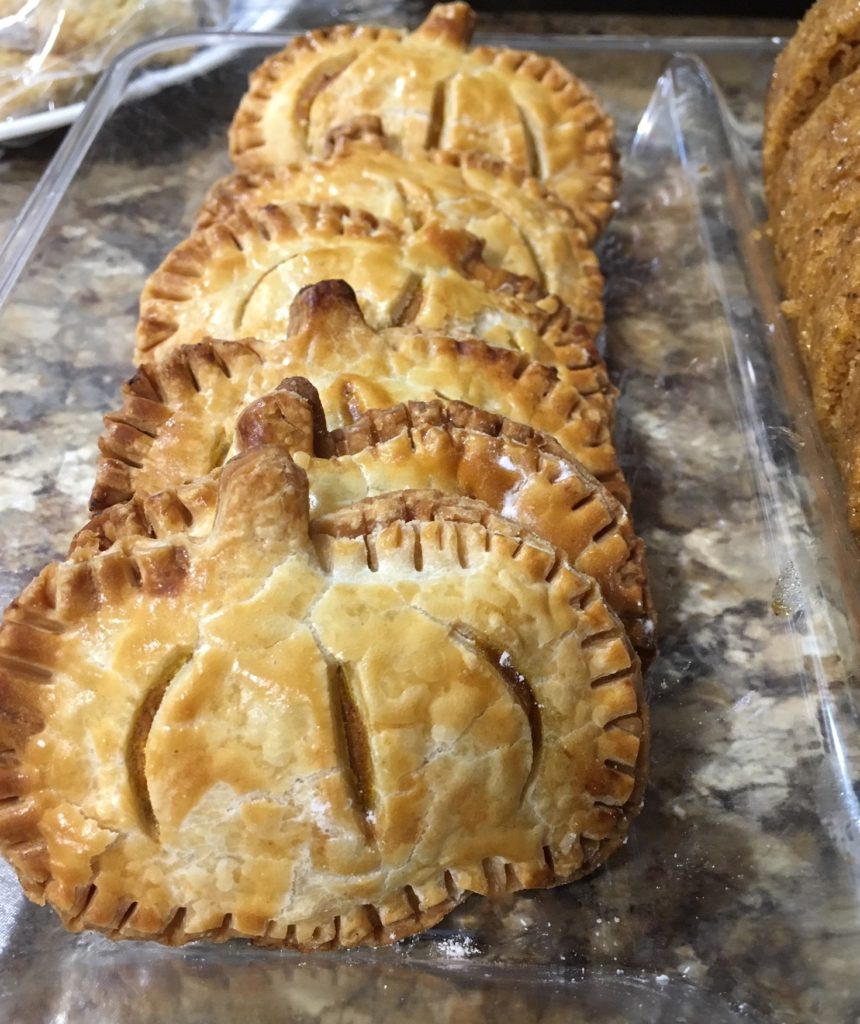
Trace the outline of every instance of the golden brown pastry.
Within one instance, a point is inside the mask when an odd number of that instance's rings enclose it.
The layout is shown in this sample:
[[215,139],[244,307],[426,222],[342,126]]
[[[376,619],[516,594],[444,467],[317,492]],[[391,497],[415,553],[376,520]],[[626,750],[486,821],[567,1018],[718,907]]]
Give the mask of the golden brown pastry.
[[857,361],[853,360],[847,372],[839,403],[831,418],[832,445],[844,486],[849,526],[856,538],[860,538],[860,372]]
[[[238,418],[232,450],[238,452],[273,442],[285,448],[309,475],[311,519],[365,498],[403,489],[433,489],[449,494],[475,498],[560,547],[575,567],[594,578],[640,652],[654,649],[642,543],[635,535],[626,509],[547,435],[459,402],[413,402],[364,414],[354,423],[330,433],[316,388],[304,378],[287,378],[279,388],[254,401]],[[96,533],[114,538],[122,533],[125,518],[146,507],[146,498],[168,487],[175,487],[208,470],[211,445],[195,452],[192,440],[183,443],[182,426],[163,419],[170,410],[129,397],[126,409],[137,408],[135,427],[109,419],[104,447],[113,453],[100,459],[92,506],[106,509],[77,537],[78,546]],[[195,507],[194,482],[182,493],[185,506]],[[134,504],[116,505],[134,498]]]
[[769,193],[775,200],[770,208],[770,225],[785,286],[792,295],[817,292],[829,275],[819,257],[832,247],[833,235],[849,221],[856,210],[860,178],[855,162],[847,157],[852,150],[860,127],[860,69],[837,84],[795,134],[779,168],[770,178]]
[[860,69],[838,82],[796,133],[771,183],[771,194],[778,196],[780,205],[771,211],[771,227],[783,284],[789,297],[784,309],[792,319],[809,378],[815,410],[843,478],[851,529],[860,531],[860,448],[857,441],[860,424],[860,403],[856,365],[860,349],[858,322],[858,296],[860,292],[860,247],[857,240],[860,223],[860,178],[853,158],[860,129]]
[[786,310],[795,320],[819,418],[829,439],[836,440],[835,418],[848,384],[850,370],[860,351],[860,331],[858,327],[858,290],[860,286],[860,248],[857,241],[860,218],[860,178],[852,155],[860,129],[860,70],[839,82],[796,133],[776,175],[774,190],[783,198],[780,207],[772,211],[772,229],[783,281],[790,300]]
[[474,26],[474,14],[465,3],[453,3],[434,6],[424,23],[411,34],[392,29],[345,25],[312,31],[293,40],[283,51],[267,59],[253,75],[230,129],[231,154],[240,170],[276,168],[324,155],[330,131],[366,113],[380,117],[385,132],[407,157],[437,148],[460,153],[475,152],[496,157],[540,179],[571,208],[591,241],[598,235],[610,214],[615,194],[615,160],[612,123],[584,84],[555,60],[523,52],[485,47],[467,50]]
[[535,179],[499,160],[477,153],[458,154],[443,152],[405,156],[392,152],[377,117],[364,116],[333,132],[332,154],[325,159],[272,169],[239,173],[216,183],[203,205],[197,226],[206,227],[229,216],[238,197],[252,197],[256,206],[300,200],[312,203],[336,202],[355,209],[363,209],[406,230],[415,230],[436,217],[453,227],[467,230],[484,241],[483,258],[488,264],[536,280],[543,288],[575,306],[582,305],[582,266],[593,269],[594,259],[585,236],[568,209]]
[[[375,331],[364,319],[351,287],[337,280],[303,288],[293,303],[282,340],[209,341],[175,349],[161,362],[144,364],[126,388],[124,408],[106,417],[100,448],[104,457],[140,466],[133,485],[149,491],[163,487],[166,478],[176,483],[208,472],[229,456],[238,416],[249,403],[276,388],[286,376],[305,376],[318,387],[329,423],[335,427],[352,422],[368,410],[386,408],[408,399],[431,400],[436,397],[463,401],[551,434],[626,505],[630,495],[619,468],[601,395],[585,395],[561,377],[558,371],[512,350],[493,348],[476,339],[458,339],[408,326]],[[102,466],[94,499],[97,508],[118,499],[111,473]]]
[[319,517],[309,530],[306,478],[281,448],[265,445],[230,462],[210,496],[211,513],[166,531],[153,522],[94,556],[81,549],[70,561],[49,565],[8,610],[0,634],[0,843],[31,899],[54,906],[67,927],[176,944],[202,937],[246,936],[259,943],[308,949],[390,942],[435,923],[469,892],[494,893],[566,882],[591,870],[621,841],[641,801],[646,712],[636,658],[594,581],[571,568],[560,551],[476,503],[408,490]]
[[354,287],[368,322],[376,328],[402,324],[482,337],[494,345],[515,348],[574,369],[598,367],[600,360],[591,342],[602,321],[602,280],[596,261],[579,264],[579,304],[569,310],[557,298],[547,295],[534,281],[488,267],[481,258],[481,242],[466,232],[449,229],[434,220],[416,232],[406,233],[363,212],[332,204],[312,205],[292,203],[259,207],[237,203],[228,215],[179,244],[146,283],[141,299],[137,344],[138,360],[164,355],[179,345],[199,341],[209,335],[230,339],[248,336],[271,339],[284,336],[290,304],[301,287],[334,277],[346,280]]
[[[795,133],[812,114],[834,85],[860,66],[860,7],[855,0],[821,0],[810,7],[793,37],[777,59],[766,106],[763,145],[763,157],[766,182],[776,173]],[[777,204],[771,199],[771,208]]]

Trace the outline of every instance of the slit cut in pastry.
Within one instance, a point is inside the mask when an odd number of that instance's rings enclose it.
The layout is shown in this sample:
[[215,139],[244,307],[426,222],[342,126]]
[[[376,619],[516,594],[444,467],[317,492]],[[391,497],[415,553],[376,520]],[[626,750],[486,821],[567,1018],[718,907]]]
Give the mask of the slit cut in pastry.
[[200,341],[208,335],[226,338],[283,336],[290,304],[301,287],[327,279],[344,278],[354,287],[368,322],[375,328],[406,324],[482,337],[492,344],[524,350],[538,358],[544,356],[575,372],[579,370],[602,372],[602,364],[592,341],[602,325],[602,279],[595,259],[579,265],[580,305],[571,309],[532,281],[488,266],[482,259],[482,242],[468,233],[432,221],[416,232],[405,232],[368,214],[337,205],[293,203],[258,207],[238,202],[208,229],[197,231],[170,253],[146,284],[141,297],[137,344],[138,360],[162,355],[178,345]]
[[[239,415],[232,450],[240,452],[274,442],[285,448],[308,473],[311,516],[317,518],[348,504],[393,491],[431,488],[446,494],[476,499],[560,547],[574,566],[594,578],[626,629],[636,650],[646,657],[653,653],[653,626],[642,542],[636,537],[627,510],[549,436],[459,402],[410,402],[388,409],[368,412],[347,427],[329,432],[316,388],[304,378],[288,378],[275,390],[254,401]],[[100,462],[94,505],[107,504],[98,497],[109,496],[115,502],[80,532],[74,544],[96,551],[123,534],[128,516],[136,524],[156,492],[178,486],[204,470],[205,460],[178,471],[180,464],[169,448],[145,439],[162,429],[161,412],[148,423],[137,423],[138,438]],[[176,490],[181,502],[167,522],[191,525],[200,506],[195,482]]]
[[212,503],[209,530],[195,534],[183,525],[165,535],[125,535],[106,550],[48,566],[9,608],[0,632],[0,843],[31,900],[52,905],[68,928],[171,943],[242,936],[262,944],[310,949],[388,943],[434,924],[471,891],[490,894],[567,882],[592,870],[620,843],[642,800],[648,721],[637,660],[595,581],[572,568],[559,550],[474,502],[409,491],[342,508],[308,523],[307,478],[280,447],[265,445],[230,461],[204,499]]
[[364,114],[378,115],[386,135],[408,158],[436,148],[461,153],[475,152],[496,157],[539,179],[569,206],[592,242],[610,215],[615,195],[616,164],[613,125],[585,84],[555,60],[531,53],[485,47],[468,50],[476,16],[465,3],[437,4],[420,27],[410,34],[393,29],[343,25],[312,31],[293,40],[285,49],[269,58],[253,73],[230,130],[231,154],[239,170],[273,169],[324,155],[331,130]]
[[836,84],[860,67],[860,9],[855,0],[825,0],[810,7],[793,36],[776,60],[766,105],[763,138],[763,161],[771,208],[775,211],[770,184],[792,144],[794,134],[814,112]]
[[457,339],[408,327],[376,331],[365,322],[353,291],[344,281],[324,281],[303,289],[292,303],[286,339],[274,342],[247,338],[240,342],[209,341],[174,349],[164,360],[144,365],[124,389],[124,407],[105,417],[105,429],[99,444],[103,458],[91,507],[98,509],[118,499],[111,470],[116,460],[137,469],[134,487],[150,491],[206,473],[231,451],[237,418],[249,403],[275,389],[285,377],[302,376],[311,379],[319,390],[328,421],[334,428],[353,421],[370,409],[383,409],[409,399],[428,400],[439,398],[463,401],[552,435],[626,505],[630,494],[617,462],[606,406],[581,393],[556,370],[514,351],[491,347],[476,339]]
[[328,141],[333,152],[328,158],[274,169],[242,172],[218,181],[204,202],[196,225],[206,228],[230,215],[239,196],[259,206],[297,201],[316,203],[334,202],[365,211],[411,231],[438,217],[451,227],[467,230],[484,241],[483,258],[489,265],[536,280],[543,288],[577,307],[582,305],[581,267],[594,267],[588,241],[567,207],[535,179],[499,160],[481,154],[437,152],[406,157],[393,151],[381,130],[379,118],[367,114],[333,130]]

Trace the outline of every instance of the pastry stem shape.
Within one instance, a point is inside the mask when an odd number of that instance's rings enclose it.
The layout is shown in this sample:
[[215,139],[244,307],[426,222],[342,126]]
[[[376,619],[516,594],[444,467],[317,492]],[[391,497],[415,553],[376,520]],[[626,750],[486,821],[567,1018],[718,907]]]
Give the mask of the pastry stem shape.
[[230,216],[238,200],[260,206],[300,200],[311,203],[336,202],[350,208],[361,209],[406,231],[415,230],[435,218],[451,227],[465,230],[485,241],[482,256],[488,265],[527,277],[577,310],[585,330],[600,319],[598,305],[586,306],[586,283],[594,284],[593,299],[600,299],[595,259],[588,239],[567,207],[534,177],[486,154],[439,151],[405,156],[394,151],[393,142],[384,135],[379,117],[365,114],[337,127],[329,136],[331,153],[325,158],[277,168],[245,171],[218,181],[204,201],[196,226],[204,229]]
[[8,609],[0,633],[0,736],[7,770],[0,778],[0,842],[32,899],[54,905],[67,927],[172,943],[242,935],[261,943],[308,949],[391,942],[434,923],[469,892],[493,893],[561,883],[592,870],[620,842],[641,801],[648,724],[637,660],[594,581],[571,567],[559,550],[480,505],[415,490],[343,508],[309,522],[307,478],[282,448],[265,444],[233,459],[198,497],[208,508],[205,530],[186,522],[165,536],[129,532],[98,554],[79,548],[67,562],[51,564]]
[[410,34],[391,29],[344,25],[308,32],[268,59],[253,73],[230,129],[230,153],[240,170],[277,168],[326,153],[331,131],[361,115],[377,115],[394,146],[407,157],[438,149],[496,157],[541,180],[569,206],[592,242],[600,232],[611,212],[615,194],[616,162],[613,125],[585,84],[555,60],[527,52],[487,47],[468,48],[475,17],[466,4],[440,4],[432,9],[425,22]]
[[407,324],[462,335],[476,335],[490,343],[554,361],[579,384],[585,371],[602,388],[600,360],[592,343],[602,323],[602,280],[594,253],[584,249],[567,263],[570,306],[545,292],[535,281],[490,267],[482,258],[482,241],[433,217],[418,230],[398,228],[363,211],[325,202],[318,204],[295,202],[260,205],[236,197],[209,228],[197,231],[175,248],[146,283],[141,298],[137,342],[137,360],[160,358],[178,346],[207,338],[282,337],[291,303],[301,288],[328,279],[344,279],[355,289],[365,316],[375,328]]
[[178,348],[165,359],[144,365],[125,391],[124,408],[107,416],[100,444],[102,459],[91,506],[95,511],[125,496],[126,479],[134,489],[148,492],[204,474],[225,458],[233,444],[236,421],[246,405],[277,387],[285,376],[305,376],[318,388],[329,424],[334,427],[354,421],[369,409],[388,407],[404,400],[442,398],[464,401],[552,435],[623,502],[630,500],[611,439],[610,418],[600,395],[583,394],[556,370],[512,350],[499,349],[472,338],[461,339],[408,327],[374,330],[365,320],[353,290],[343,281],[323,281],[302,290],[291,305],[286,339],[246,339],[240,343],[211,341]]
[[[653,625],[642,541],[635,535],[627,510],[549,436],[458,401],[409,402],[387,409],[369,411],[347,426],[330,432],[318,392],[308,379],[291,377],[244,409],[238,417],[231,449],[240,452],[274,442],[287,449],[308,473],[313,518],[361,499],[403,489],[437,489],[449,495],[476,498],[560,547],[576,567],[594,577],[624,624],[640,656],[653,653]],[[95,497],[110,495],[116,502],[133,498],[156,532],[197,513],[196,481],[180,489],[185,510],[156,511],[158,489],[187,482],[193,474],[177,479],[178,462],[152,438],[148,450],[138,452],[140,467],[117,458],[101,460]],[[115,504],[97,516],[74,541],[97,551],[124,531],[129,506]]]

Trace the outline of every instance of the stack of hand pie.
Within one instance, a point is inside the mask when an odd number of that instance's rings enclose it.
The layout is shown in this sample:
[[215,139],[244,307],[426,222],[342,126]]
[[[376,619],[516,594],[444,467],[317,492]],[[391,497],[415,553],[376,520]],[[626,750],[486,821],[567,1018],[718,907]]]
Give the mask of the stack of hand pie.
[[860,8],[855,0],[820,0],[808,12],[795,35],[777,61],[768,99],[764,133],[764,168],[772,233],[781,281],[786,294],[785,311],[793,321],[822,431],[834,454],[844,482],[851,528],[860,539],[860,172]]
[[415,33],[343,26],[301,36],[255,71],[230,131],[237,173],[214,187],[189,238],[171,252],[143,289],[136,373],[104,425],[91,522],[76,535],[66,561],[49,565],[8,609],[0,639],[0,839],[30,898],[55,906],[67,927],[172,942],[235,936],[306,949],[389,942],[432,925],[467,896],[560,884],[592,871],[622,840],[642,798],[647,725],[638,654],[648,654],[651,634],[642,545],[634,533],[610,431],[616,395],[594,343],[602,321],[601,278],[591,245],[610,213],[615,185],[611,125],[585,86],[555,62],[531,54],[468,47],[474,16],[463,3],[438,6]]

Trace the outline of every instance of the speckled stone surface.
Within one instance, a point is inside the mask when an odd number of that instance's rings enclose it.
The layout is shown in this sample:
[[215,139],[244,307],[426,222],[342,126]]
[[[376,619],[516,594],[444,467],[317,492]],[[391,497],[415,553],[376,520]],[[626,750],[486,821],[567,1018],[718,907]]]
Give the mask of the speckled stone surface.
[[[732,340],[713,267],[721,266],[742,315],[747,301],[730,246],[707,254],[700,229],[700,218],[722,219],[728,208],[701,206],[716,178],[694,194],[671,142],[672,119],[626,157],[623,206],[602,249],[609,281],[607,345],[622,392],[618,440],[634,491],[636,520],[648,543],[662,648],[650,674],[654,722],[652,781],[645,811],[625,846],[597,876],[563,890],[469,903],[428,936],[381,953],[312,959],[209,946],[173,952],[66,935],[47,911],[25,905],[8,870],[0,866],[0,1016],[19,1022],[298,1021],[569,1022],[769,1022],[835,1024],[860,1020],[860,993],[855,981],[860,942],[851,778],[839,775],[834,740],[849,764],[854,737],[838,730],[854,683],[818,588],[803,609],[787,595],[788,617],[773,613],[774,590],[787,568],[767,510],[750,432],[737,417],[739,394],[730,370]],[[223,131],[242,86],[242,62],[116,114],[100,137],[0,320],[0,597],[5,602],[46,560],[60,552],[83,518],[101,415],[117,404],[117,386],[129,374],[137,295],[146,275],[186,232],[205,187],[227,168]],[[593,83],[617,116],[625,153],[667,57],[616,53],[562,55]],[[753,173],[768,57],[745,54],[709,58],[738,122],[739,160]],[[17,192],[0,189],[0,218],[20,199],[38,158],[19,153],[4,170]],[[799,510],[787,505],[785,531],[815,551]],[[777,414],[766,428],[788,429]]]

